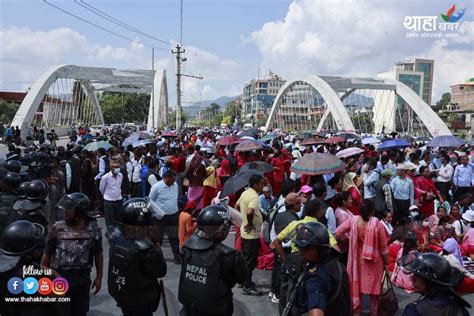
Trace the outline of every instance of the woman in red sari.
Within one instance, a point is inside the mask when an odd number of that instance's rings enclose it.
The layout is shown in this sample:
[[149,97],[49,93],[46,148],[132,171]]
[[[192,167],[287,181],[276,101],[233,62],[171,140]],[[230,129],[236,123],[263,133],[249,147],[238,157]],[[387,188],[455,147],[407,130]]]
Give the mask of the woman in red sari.
[[280,150],[276,150],[276,151],[273,158],[271,162],[271,164],[274,168],[273,175],[273,184],[272,182],[273,195],[276,197],[280,195],[281,188],[284,178],[284,167],[283,162],[281,159],[281,152]]
[[356,173],[352,172],[348,172],[344,177],[343,182],[343,187],[342,191],[347,191],[350,195],[352,199],[352,205],[347,208],[355,215],[359,215],[360,213],[360,208],[362,205],[362,196],[355,182],[357,178],[357,177]]
[[419,208],[421,213],[427,215],[425,216],[430,216],[434,214],[434,201],[437,196],[441,203],[444,203],[444,199],[440,195],[431,178],[429,168],[426,166],[421,166],[420,169],[420,175],[415,180],[415,186],[422,191],[421,205]]

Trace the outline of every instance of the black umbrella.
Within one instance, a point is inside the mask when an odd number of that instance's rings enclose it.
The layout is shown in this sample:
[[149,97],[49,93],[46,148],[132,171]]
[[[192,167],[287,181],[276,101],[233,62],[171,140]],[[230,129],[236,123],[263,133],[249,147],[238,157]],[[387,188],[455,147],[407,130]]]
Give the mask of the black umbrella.
[[249,136],[255,138],[256,138],[256,136],[260,134],[260,130],[256,129],[257,128],[252,128],[250,129],[245,130],[241,132],[237,135],[237,136],[241,138],[245,136]]
[[255,174],[259,174],[262,175],[262,172],[261,172],[257,170],[247,170],[245,171],[240,171],[235,175],[228,179],[224,185],[224,186],[220,195],[220,198],[223,198],[234,193],[247,186],[248,186],[250,177]]
[[300,133],[297,137],[297,138],[302,140],[308,138],[309,138],[313,136],[313,133],[310,131],[304,131]]
[[260,171],[264,173],[272,172],[274,170],[273,166],[266,162],[260,161],[256,161],[254,162],[249,162],[243,165],[240,169],[241,172],[246,171]]

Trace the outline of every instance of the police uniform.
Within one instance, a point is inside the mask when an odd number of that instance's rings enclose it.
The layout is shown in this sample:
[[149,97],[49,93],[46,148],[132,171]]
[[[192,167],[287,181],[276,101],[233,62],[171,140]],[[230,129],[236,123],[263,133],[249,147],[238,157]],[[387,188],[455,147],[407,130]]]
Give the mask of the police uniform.
[[307,269],[303,285],[299,290],[298,297],[301,312],[306,312],[315,308],[323,310],[326,315],[351,315],[351,303],[348,285],[349,284],[348,277],[345,267],[339,262],[335,258],[327,257],[324,261],[318,264],[312,264]]
[[13,191],[9,190],[0,193],[0,235],[2,234],[5,227],[10,223],[9,219],[13,210],[13,206],[17,200],[17,196],[16,195]]
[[124,315],[152,315],[157,309],[160,301],[161,289],[157,279],[165,276],[167,271],[166,263],[164,259],[162,251],[148,238],[142,239],[133,239],[125,238],[123,234],[111,234],[110,242],[111,246],[108,273],[108,289],[110,294],[116,301],[118,306],[121,308]]
[[102,237],[101,230],[96,221],[88,218],[85,218],[85,226],[81,229],[76,229],[68,225],[65,221],[61,221],[54,224],[46,242],[45,253],[51,256],[51,267],[55,270],[68,281],[69,287],[67,294],[71,299],[71,303],[62,303],[57,305],[58,311],[63,315],[86,315],[89,309],[89,294],[91,283],[90,275],[94,256],[98,255],[102,253]]
[[232,287],[237,283],[243,283],[245,274],[245,264],[242,255],[234,249],[221,244],[220,242],[216,242],[199,237],[197,234],[193,234],[186,242],[182,248],[183,254],[183,260],[180,278],[178,299],[183,305],[187,315],[197,315],[201,316],[212,315],[232,315],[233,311],[233,300]]

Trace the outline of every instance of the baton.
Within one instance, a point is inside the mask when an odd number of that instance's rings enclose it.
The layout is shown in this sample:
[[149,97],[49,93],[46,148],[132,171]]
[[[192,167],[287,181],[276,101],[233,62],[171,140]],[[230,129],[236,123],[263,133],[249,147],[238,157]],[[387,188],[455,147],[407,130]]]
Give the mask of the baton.
[[160,286],[162,290],[163,305],[163,309],[164,309],[165,316],[169,316],[167,304],[165,290],[164,283],[162,279],[160,279],[159,282]]

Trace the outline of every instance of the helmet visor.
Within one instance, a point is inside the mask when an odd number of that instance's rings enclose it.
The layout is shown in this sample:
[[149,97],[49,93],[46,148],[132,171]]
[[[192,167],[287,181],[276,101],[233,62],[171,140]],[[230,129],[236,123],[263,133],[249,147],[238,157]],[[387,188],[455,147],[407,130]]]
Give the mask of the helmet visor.
[[63,211],[72,210],[76,205],[76,203],[71,199],[69,195],[66,195],[61,198],[61,199],[54,207]]
[[424,265],[424,261],[421,255],[416,251],[414,251],[402,257],[397,260],[397,265],[406,272],[409,273],[413,273],[419,271]]
[[159,220],[163,218],[165,214],[165,212],[155,203],[152,200],[148,199],[147,200],[145,208],[149,213],[150,211],[151,216]]
[[303,248],[307,247],[312,244],[312,242],[316,239],[316,235],[313,232],[303,225],[300,224],[291,231],[289,236],[292,241],[296,244],[298,248]]

